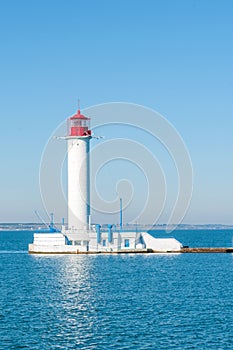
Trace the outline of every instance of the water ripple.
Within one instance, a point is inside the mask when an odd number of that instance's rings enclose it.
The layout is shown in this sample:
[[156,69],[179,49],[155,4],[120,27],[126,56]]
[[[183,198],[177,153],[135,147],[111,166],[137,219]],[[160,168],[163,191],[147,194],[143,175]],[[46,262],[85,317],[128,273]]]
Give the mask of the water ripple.
[[17,349],[100,349],[123,349],[127,350],[140,349],[232,349],[231,340],[233,321],[232,305],[233,301],[233,260],[231,254],[200,254],[166,255],[78,256],[33,256],[26,254],[7,253],[0,255],[0,269],[1,273],[0,286],[0,350]]

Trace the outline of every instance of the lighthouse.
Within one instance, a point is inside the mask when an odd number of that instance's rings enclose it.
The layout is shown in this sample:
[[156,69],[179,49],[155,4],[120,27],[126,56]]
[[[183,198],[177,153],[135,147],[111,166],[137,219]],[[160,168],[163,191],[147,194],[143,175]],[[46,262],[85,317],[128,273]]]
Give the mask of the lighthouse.
[[80,109],[76,113],[67,120],[67,135],[55,138],[65,140],[67,144],[68,178],[68,203],[67,208],[68,216],[67,225],[62,223],[61,230],[57,229],[44,232],[35,232],[33,242],[29,247],[29,253],[45,253],[58,254],[62,253],[73,254],[85,253],[90,252],[94,253],[107,252],[126,252],[130,253],[135,251],[145,253],[149,251],[162,252],[176,252],[181,250],[182,244],[173,238],[155,238],[147,232],[139,231],[138,229],[130,231],[123,229],[122,216],[122,199],[120,199],[120,223],[119,227],[110,223],[101,225],[97,223],[91,226],[90,205],[90,141],[92,138],[92,133],[90,127],[90,118],[81,114]]
[[67,137],[66,135],[68,150],[68,194],[68,230],[73,231],[87,231],[90,227],[91,220],[90,217],[90,162],[89,155],[91,135],[90,124],[90,119],[82,114],[78,108],[78,112],[67,120]]

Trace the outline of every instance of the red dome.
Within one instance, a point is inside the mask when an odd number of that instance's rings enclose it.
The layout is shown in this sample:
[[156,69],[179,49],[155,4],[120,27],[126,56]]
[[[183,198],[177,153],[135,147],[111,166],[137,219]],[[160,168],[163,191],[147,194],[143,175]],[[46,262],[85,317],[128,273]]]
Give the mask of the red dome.
[[90,118],[86,117],[85,116],[81,114],[80,110],[78,110],[76,114],[71,117],[70,120],[79,119],[86,120],[90,120]]

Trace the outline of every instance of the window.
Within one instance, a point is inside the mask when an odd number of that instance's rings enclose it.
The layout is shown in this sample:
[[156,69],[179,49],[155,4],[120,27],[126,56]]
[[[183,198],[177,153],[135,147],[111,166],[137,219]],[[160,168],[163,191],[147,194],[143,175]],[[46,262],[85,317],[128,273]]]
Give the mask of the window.
[[130,243],[129,239],[125,239],[124,244],[125,248],[129,248],[130,244]]
[[105,248],[106,244],[106,240],[103,240],[102,243],[102,244]]

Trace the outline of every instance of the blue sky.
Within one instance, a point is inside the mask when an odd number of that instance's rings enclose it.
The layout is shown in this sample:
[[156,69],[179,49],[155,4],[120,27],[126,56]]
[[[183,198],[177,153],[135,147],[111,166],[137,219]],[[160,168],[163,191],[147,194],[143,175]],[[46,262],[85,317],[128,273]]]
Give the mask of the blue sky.
[[131,102],[146,106],[159,112],[171,122],[182,136],[189,150],[194,169],[194,188],[191,206],[183,222],[196,223],[233,223],[233,166],[232,159],[233,139],[232,135],[233,125],[233,24],[233,2],[229,0],[199,0],[95,1],[48,1],[8,0],[0,3],[1,75],[1,98],[0,102],[1,120],[1,178],[0,222],[32,221],[37,220],[34,215],[34,209],[42,210],[38,181],[40,161],[43,148],[54,129],[77,109],[77,99],[81,98],[81,107],[85,108],[97,104],[115,101]]

